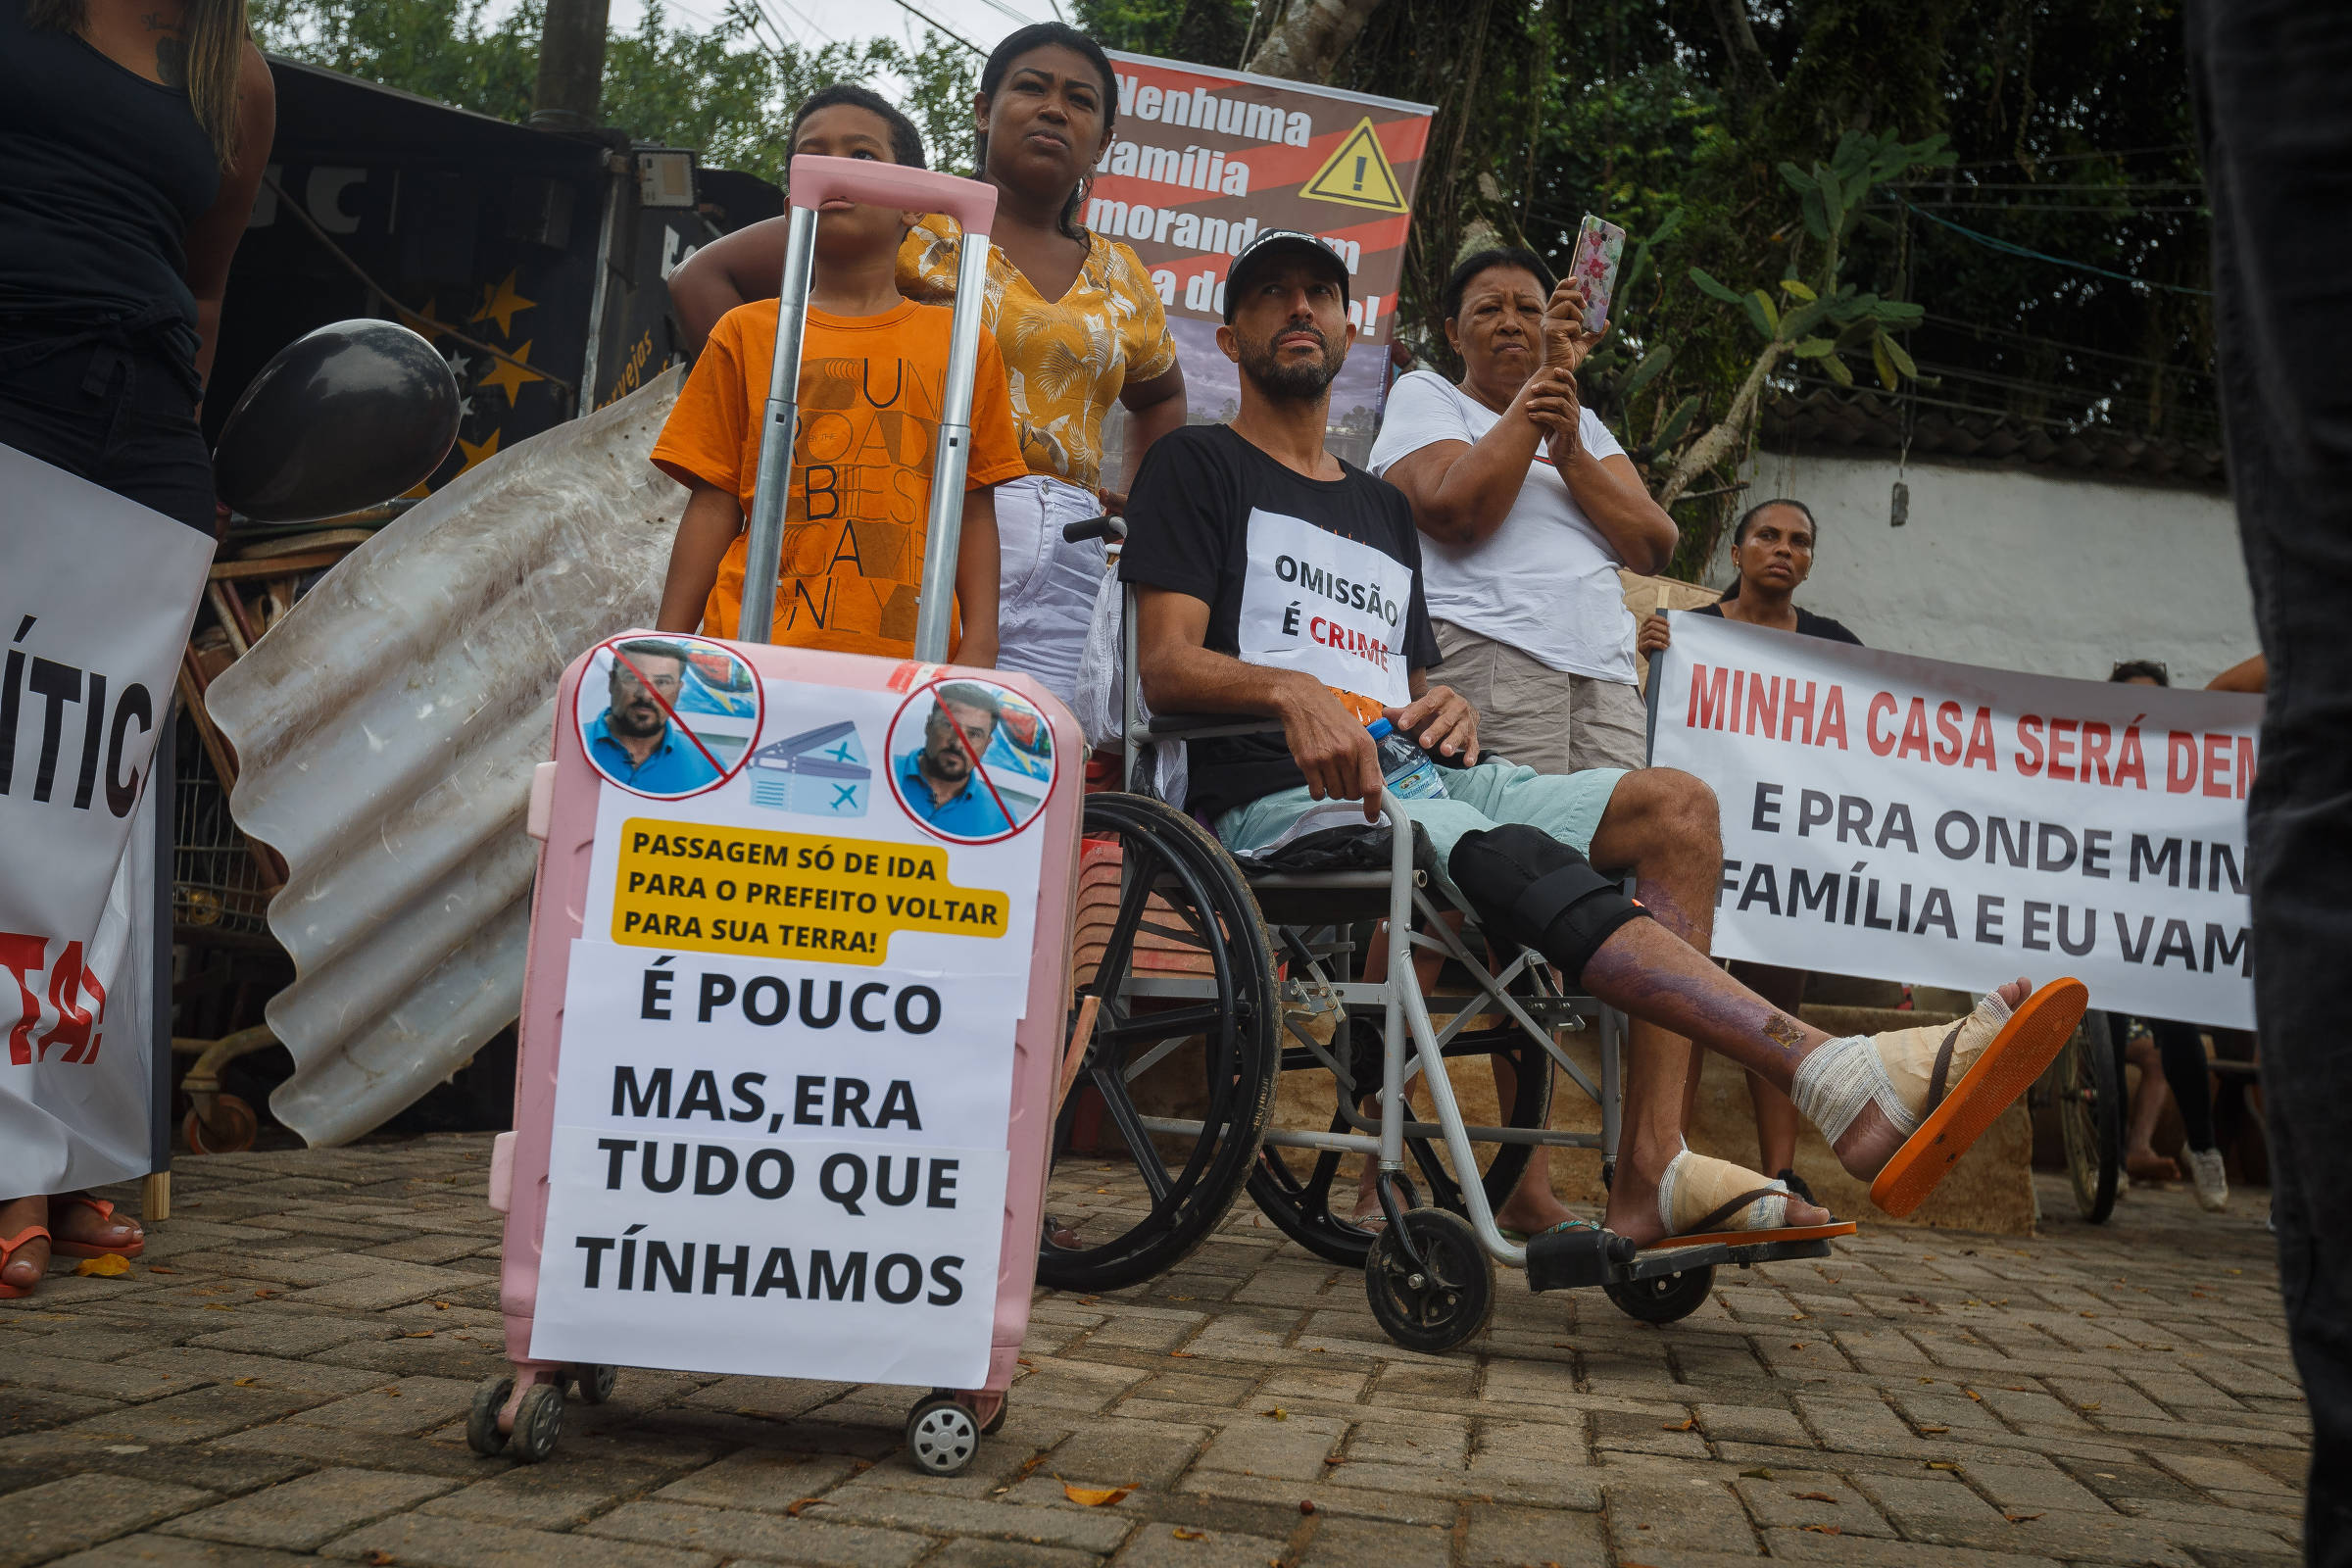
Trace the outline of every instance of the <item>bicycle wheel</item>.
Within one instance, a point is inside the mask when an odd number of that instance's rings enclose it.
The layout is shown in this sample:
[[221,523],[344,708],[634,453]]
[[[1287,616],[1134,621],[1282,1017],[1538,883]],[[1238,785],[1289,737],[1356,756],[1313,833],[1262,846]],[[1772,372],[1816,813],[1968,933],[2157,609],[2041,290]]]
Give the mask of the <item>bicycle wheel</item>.
[[2082,1217],[2092,1223],[2104,1223],[2112,1213],[2119,1188],[2122,1153],[2124,1102],[2118,1065],[2105,1013],[2095,1010],[2088,1012],[2052,1066],[2053,1087],[2074,1193]]

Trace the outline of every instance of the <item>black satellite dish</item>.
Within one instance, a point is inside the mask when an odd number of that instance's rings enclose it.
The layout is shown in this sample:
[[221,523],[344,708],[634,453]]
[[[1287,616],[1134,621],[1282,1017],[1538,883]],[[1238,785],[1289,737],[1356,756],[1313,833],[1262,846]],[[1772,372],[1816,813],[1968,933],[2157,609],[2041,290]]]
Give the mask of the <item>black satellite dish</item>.
[[460,429],[460,394],[450,368],[424,337],[391,321],[361,318],[320,326],[280,350],[249,384],[225,422],[215,454],[217,493],[238,513],[262,522],[298,522],[342,515],[391,499],[426,480],[447,455]]

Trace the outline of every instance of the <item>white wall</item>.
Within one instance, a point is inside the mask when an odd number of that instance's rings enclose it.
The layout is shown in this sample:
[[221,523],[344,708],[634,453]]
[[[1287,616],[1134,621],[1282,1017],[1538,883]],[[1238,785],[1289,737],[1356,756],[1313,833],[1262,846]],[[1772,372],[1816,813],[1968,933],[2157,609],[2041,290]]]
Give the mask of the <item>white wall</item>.
[[[1908,524],[1889,525],[1893,462],[1758,453],[1743,502],[1784,495],[1806,502],[1818,519],[1820,540],[1814,571],[1796,598],[1806,609],[1840,619],[1872,647],[1994,667],[2103,680],[2119,658],[2166,661],[2175,685],[2197,685],[2259,650],[2232,510],[2226,495],[1912,463],[1903,476],[1911,487]],[[1728,531],[1707,582],[1730,583]]]

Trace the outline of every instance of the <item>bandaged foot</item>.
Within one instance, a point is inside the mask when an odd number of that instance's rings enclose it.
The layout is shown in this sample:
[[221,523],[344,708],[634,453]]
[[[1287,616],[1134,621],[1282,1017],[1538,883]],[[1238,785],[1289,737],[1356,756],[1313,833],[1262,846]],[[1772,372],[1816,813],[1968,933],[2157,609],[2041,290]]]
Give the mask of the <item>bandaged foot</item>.
[[1785,1184],[1722,1160],[1684,1150],[1670,1161],[1658,1182],[1657,1210],[1667,1238],[1736,1231],[1771,1231],[1788,1227],[1790,1194]]
[[1833,1039],[1816,1048],[1796,1066],[1790,1099],[1829,1142],[1836,1146],[1866,1107],[1874,1105],[1905,1139],[1918,1130],[1925,1117],[1984,1052],[2011,1017],[2011,1007],[1997,993],[1988,995],[1960,1022]]
[[2088,996],[2081,982],[2064,978],[2031,992],[2023,980],[1988,995],[1959,1022],[1829,1040],[1811,1051],[1795,1067],[1790,1099],[1829,1141],[1850,1174],[1872,1179],[1871,1200],[1891,1214],[1910,1214],[1990,1124],[2047,1068],[2080,1021]]

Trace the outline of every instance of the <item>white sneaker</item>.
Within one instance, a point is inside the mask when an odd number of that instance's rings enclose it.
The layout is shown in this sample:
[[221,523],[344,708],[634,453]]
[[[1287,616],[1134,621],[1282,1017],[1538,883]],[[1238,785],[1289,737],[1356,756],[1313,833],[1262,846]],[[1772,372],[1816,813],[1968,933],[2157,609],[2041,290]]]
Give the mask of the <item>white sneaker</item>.
[[2207,1211],[2218,1212],[2228,1208],[2229,1193],[2223,1154],[2218,1148],[2200,1151],[2183,1149],[2182,1157],[2187,1166],[2198,1202]]

